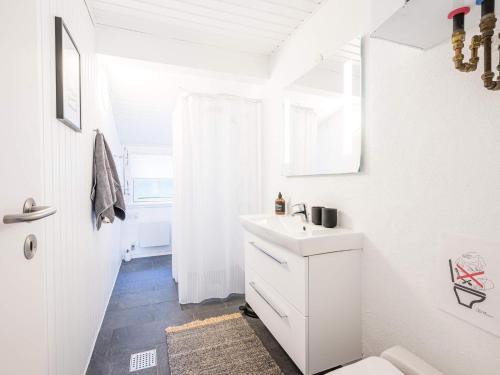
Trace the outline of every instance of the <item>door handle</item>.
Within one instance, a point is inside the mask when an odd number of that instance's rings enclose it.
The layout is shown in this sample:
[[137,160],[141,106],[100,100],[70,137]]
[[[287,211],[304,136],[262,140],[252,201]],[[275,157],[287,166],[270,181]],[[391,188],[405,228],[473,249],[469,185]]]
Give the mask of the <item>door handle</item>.
[[57,209],[55,207],[47,206],[37,206],[33,198],[28,198],[25,202],[23,208],[23,213],[21,214],[5,215],[3,218],[3,223],[8,224],[24,222],[30,222],[34,221],[39,220],[52,215],[56,213]]

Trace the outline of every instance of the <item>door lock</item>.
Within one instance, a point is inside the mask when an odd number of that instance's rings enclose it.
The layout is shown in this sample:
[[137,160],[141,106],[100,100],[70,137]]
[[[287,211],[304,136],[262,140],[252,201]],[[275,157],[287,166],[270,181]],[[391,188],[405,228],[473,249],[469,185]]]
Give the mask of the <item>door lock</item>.
[[37,248],[37,239],[35,235],[31,234],[26,237],[24,244],[24,255],[27,260],[31,259],[35,256]]

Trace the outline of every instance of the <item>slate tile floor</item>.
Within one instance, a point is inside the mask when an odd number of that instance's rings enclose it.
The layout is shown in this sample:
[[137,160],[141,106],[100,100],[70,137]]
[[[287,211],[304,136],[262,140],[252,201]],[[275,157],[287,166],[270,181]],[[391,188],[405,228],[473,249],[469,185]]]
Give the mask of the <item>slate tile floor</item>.
[[[131,354],[157,348],[158,366],[133,373],[139,375],[170,375],[169,369],[164,329],[169,326],[182,324],[190,321],[239,311],[238,307],[244,303],[244,298],[240,295],[231,296],[225,300],[212,300],[199,304],[179,305],[176,284],[172,281],[171,256],[159,256],[155,257],[135,259],[130,262],[122,264],[87,371],[87,375],[114,375],[129,374],[129,366]],[[249,323],[282,370],[287,375],[301,374],[291,360],[259,319],[246,318]]]

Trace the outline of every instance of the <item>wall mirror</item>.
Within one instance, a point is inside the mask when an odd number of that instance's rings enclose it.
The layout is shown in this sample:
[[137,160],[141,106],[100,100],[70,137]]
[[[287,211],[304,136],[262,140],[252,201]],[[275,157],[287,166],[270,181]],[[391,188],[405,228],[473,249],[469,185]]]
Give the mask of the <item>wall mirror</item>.
[[345,45],[297,80],[285,90],[284,109],[284,142],[283,169],[286,176],[356,173],[360,170],[361,155],[363,106],[362,83],[362,38],[357,38]]

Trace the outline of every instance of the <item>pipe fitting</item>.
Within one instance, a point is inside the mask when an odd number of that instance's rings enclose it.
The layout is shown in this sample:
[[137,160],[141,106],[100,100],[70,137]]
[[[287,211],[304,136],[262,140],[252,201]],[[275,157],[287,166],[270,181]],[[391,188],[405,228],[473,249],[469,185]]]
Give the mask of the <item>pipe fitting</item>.
[[[495,81],[495,74],[492,70],[492,39],[494,35],[497,19],[495,15],[495,0],[476,0],[476,4],[481,6],[481,18],[479,26],[481,35],[476,35],[472,37],[470,46],[471,56],[468,63],[464,63],[463,49],[466,38],[465,26],[465,17],[470,11],[469,7],[456,8],[449,13],[448,18],[453,20],[453,31],[451,40],[454,52],[453,60],[456,69],[462,72],[471,72],[477,70],[479,59],[478,51],[481,46],[483,47],[484,57],[483,56],[484,71],[481,77],[485,88],[496,91],[500,90],[500,59],[496,68],[499,72],[497,79]],[[497,51],[500,57],[500,44]]]
[[[492,37],[493,37],[497,19],[494,13],[486,13],[481,17],[480,26],[480,30],[482,34],[482,41],[484,52],[484,72],[481,77],[483,81],[484,87],[490,90],[500,90],[500,81],[494,80],[495,76],[492,70]],[[500,70],[500,63],[497,67],[498,70]]]
[[481,45],[481,36],[477,35],[473,36],[470,47],[469,48],[471,52],[471,56],[468,63],[463,62],[464,58],[463,51],[466,34],[464,30],[456,30],[452,35],[452,43],[455,54],[453,59],[456,69],[462,72],[471,72],[477,70],[477,66],[479,61],[478,51]]

